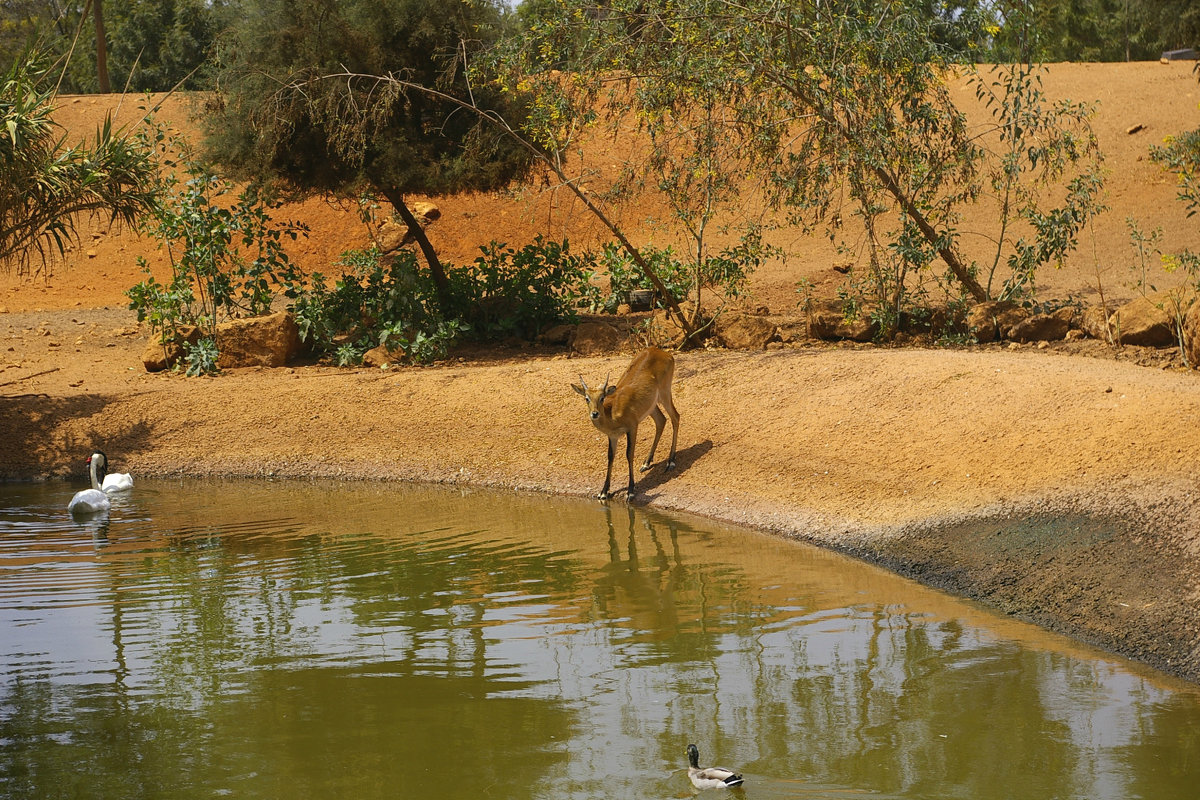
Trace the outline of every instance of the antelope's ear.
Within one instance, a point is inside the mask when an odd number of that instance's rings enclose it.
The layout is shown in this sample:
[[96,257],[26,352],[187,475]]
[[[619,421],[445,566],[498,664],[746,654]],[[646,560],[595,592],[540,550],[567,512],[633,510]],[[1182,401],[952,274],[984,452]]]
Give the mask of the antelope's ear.
[[587,397],[587,393],[585,389],[580,385],[572,383],[571,388],[576,392],[585,397]]
[[616,385],[611,385],[606,388],[605,395],[606,397],[611,395],[615,393],[616,389]]

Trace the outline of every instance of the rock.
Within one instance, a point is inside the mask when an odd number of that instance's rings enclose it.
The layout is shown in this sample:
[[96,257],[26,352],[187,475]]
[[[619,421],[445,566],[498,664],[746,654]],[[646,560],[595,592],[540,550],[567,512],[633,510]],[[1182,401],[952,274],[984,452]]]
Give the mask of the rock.
[[986,343],[1010,337],[1012,329],[1030,316],[1029,312],[1011,301],[986,301],[975,305],[968,310],[967,317],[968,332],[980,343]]
[[164,345],[155,338],[149,342],[142,355],[142,362],[147,372],[157,372],[172,368],[185,356],[184,342],[194,344],[200,340],[202,333],[200,328],[190,325],[181,325],[177,330],[177,334],[174,340],[168,342]]
[[591,322],[584,322],[576,327],[571,346],[574,351],[583,355],[593,355],[612,352],[618,350],[624,342],[624,336],[613,326],[605,323]]
[[300,341],[298,328],[291,314],[287,312],[278,312],[264,316],[233,320],[217,325],[217,341],[219,352],[218,367],[222,369],[251,366],[282,367],[300,350]]
[[653,305],[654,294],[653,290],[639,289],[629,291],[628,304],[632,311],[650,311]]
[[[685,331],[675,314],[665,309],[660,309],[655,312],[646,323],[644,329],[649,342],[659,347],[672,348],[681,346],[685,339]],[[681,309],[685,315],[692,316],[693,308],[692,303],[682,303]]]
[[1139,297],[1117,309],[1110,318],[1109,322],[1115,339],[1123,344],[1160,347],[1174,344],[1176,340],[1172,321],[1167,311],[1159,307],[1155,300],[1145,297]]
[[731,349],[745,349],[762,350],[776,335],[776,327],[770,320],[760,316],[737,313],[725,313],[714,319],[713,332],[718,341],[725,347]]
[[1079,320],[1079,328],[1083,333],[1092,338],[1107,342],[1111,341],[1108,325],[1109,314],[1103,306],[1088,306],[1081,314]]
[[409,205],[409,208],[418,219],[423,218],[428,222],[440,218],[440,209],[434,203],[423,201],[418,201]]
[[151,373],[158,372],[171,368],[183,357],[184,353],[182,346],[176,342],[168,342],[164,344],[151,340],[145,349],[141,357],[142,362],[146,371]]
[[394,252],[407,243],[409,236],[408,227],[388,219],[381,224],[376,242],[381,252],[385,254]]
[[[381,252],[385,254],[391,253],[412,242],[413,238],[408,228],[404,223],[388,218],[381,223],[377,243]],[[440,211],[436,205],[426,202],[415,202],[409,206],[421,228],[427,228],[432,221],[440,217]]]
[[[1010,329],[1008,338],[1023,342],[1039,342],[1056,341],[1064,339],[1070,327],[1070,309],[1060,309],[1052,314],[1035,314],[1017,323]],[[1058,313],[1066,310],[1066,314]]]
[[576,326],[568,324],[558,324],[549,328],[541,334],[540,339],[544,344],[555,345],[570,345],[576,330]]
[[829,340],[849,340],[861,342],[868,342],[873,340],[878,331],[877,326],[868,313],[860,311],[858,317],[852,320],[847,320],[840,304],[835,302],[815,303],[809,315],[809,336],[816,339]]
[[363,364],[367,366],[381,368],[388,365],[400,363],[405,356],[404,350],[396,349],[390,349],[383,345],[380,345],[366,352],[363,356]]
[[1188,364],[1194,369],[1200,366],[1200,303],[1193,303],[1185,315],[1183,323],[1183,351]]
[[781,343],[792,343],[802,341],[808,337],[807,321],[802,318],[783,318],[777,326],[777,335]]

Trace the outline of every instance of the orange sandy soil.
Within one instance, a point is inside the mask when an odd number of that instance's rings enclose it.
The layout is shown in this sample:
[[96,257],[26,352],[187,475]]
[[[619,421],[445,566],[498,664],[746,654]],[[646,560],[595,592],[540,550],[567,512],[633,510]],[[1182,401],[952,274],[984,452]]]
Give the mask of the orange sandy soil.
[[[699,513],[844,550],[1197,682],[1200,676],[1200,375],[1181,369],[1171,353],[1086,341],[1043,348],[990,345],[959,349],[890,348],[791,343],[761,352],[707,350],[678,353],[675,397],[682,415],[678,471],[652,470],[641,477],[634,503]],[[37,278],[0,277],[0,478],[81,477],[84,459],[94,446],[106,449],[115,469],[142,475],[219,475],[439,481],[568,494],[594,494],[603,478],[604,443],[568,382],[619,374],[630,353],[584,358],[545,346],[469,351],[431,367],[382,370],[319,366],[234,370],[209,379],[145,373],[139,358],[150,337],[125,305],[124,290],[141,279],[134,258],[145,255],[161,279],[167,268],[152,241],[98,224],[88,228],[78,248]],[[1101,102],[1095,124],[1110,170],[1106,213],[1084,237],[1077,258],[1041,276],[1042,298],[1130,298],[1133,260],[1124,219],[1133,215],[1144,229],[1163,228],[1162,250],[1200,249],[1200,226],[1174,198],[1173,181],[1148,159],[1147,148],[1169,134],[1200,126],[1200,87],[1187,64],[1055,65],[1046,80],[1048,94]],[[492,238],[522,245],[539,232],[584,247],[609,238],[562,191],[532,190],[504,195],[434,198],[443,216],[428,230],[446,259],[462,263]],[[771,234],[790,256],[755,273],[751,305],[781,316],[796,315],[796,281],[805,277],[829,297],[845,278],[831,267],[843,259],[826,240],[783,229]],[[307,222],[313,233],[293,251],[302,267],[327,271],[339,252],[368,241],[355,209],[318,199],[290,206],[281,215]],[[662,204],[651,198],[621,213],[637,241],[672,242]],[[58,117],[73,134],[85,134],[117,98],[66,98]],[[159,116],[188,131],[188,101],[170,98]],[[136,100],[125,100],[118,120],[137,118]],[[597,144],[590,152],[602,163],[613,151]],[[962,226],[982,230],[987,211]]]

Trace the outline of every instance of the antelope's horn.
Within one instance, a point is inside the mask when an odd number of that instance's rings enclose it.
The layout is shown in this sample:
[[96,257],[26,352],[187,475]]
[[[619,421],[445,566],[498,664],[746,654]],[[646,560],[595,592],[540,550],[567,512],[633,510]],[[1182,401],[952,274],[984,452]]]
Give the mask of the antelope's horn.
[[586,382],[583,377],[582,374],[579,374],[580,382],[581,386],[586,392],[588,388]]

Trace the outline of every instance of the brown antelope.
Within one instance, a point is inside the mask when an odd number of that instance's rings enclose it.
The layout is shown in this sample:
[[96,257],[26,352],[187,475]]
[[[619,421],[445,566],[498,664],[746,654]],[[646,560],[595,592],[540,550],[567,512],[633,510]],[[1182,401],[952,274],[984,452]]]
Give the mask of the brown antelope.
[[641,421],[649,414],[654,420],[657,432],[641,471],[649,470],[669,414],[672,424],[672,438],[670,455],[666,465],[667,470],[675,468],[679,415],[672,401],[671,387],[674,370],[674,357],[666,351],[652,347],[636,355],[626,371],[614,386],[607,379],[600,389],[589,389],[581,374],[579,384],[571,387],[585,398],[593,425],[608,436],[608,462],[604,485],[597,497],[603,500],[609,498],[613,464],[617,441],[623,433],[627,438],[626,449],[629,478],[626,494],[633,497],[635,484],[633,465],[637,430]]

